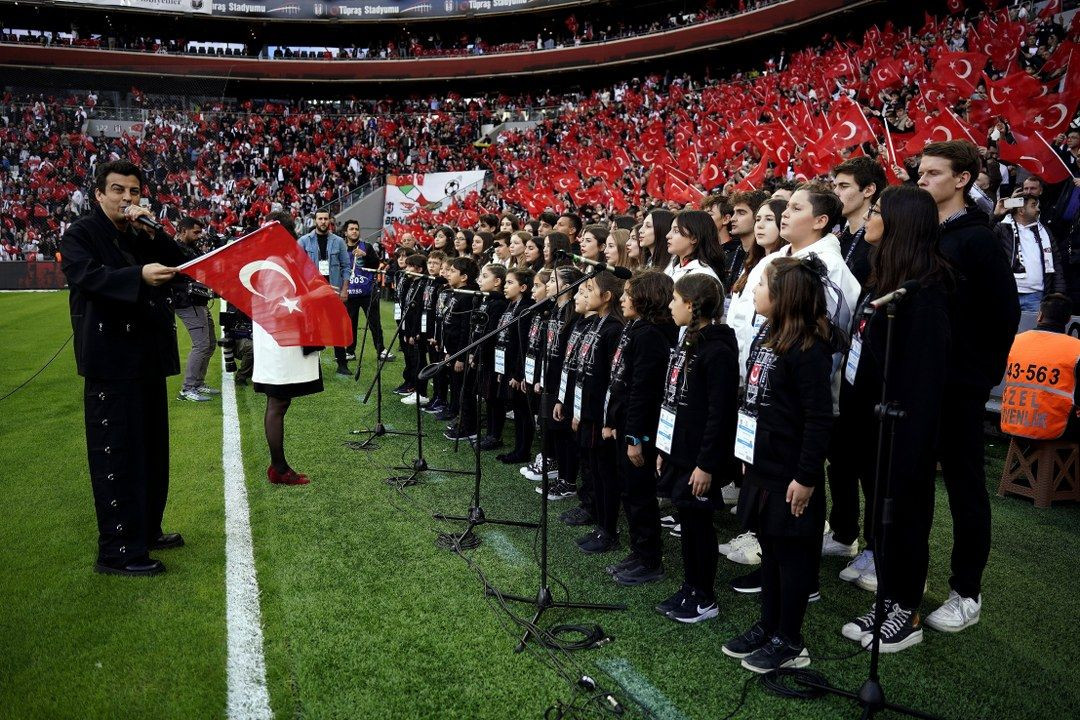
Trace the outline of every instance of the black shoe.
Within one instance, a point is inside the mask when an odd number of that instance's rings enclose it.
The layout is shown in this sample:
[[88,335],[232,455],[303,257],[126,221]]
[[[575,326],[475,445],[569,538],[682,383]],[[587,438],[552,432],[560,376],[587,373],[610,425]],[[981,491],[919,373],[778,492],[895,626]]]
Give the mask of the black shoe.
[[393,393],[400,395],[407,395],[411,394],[415,391],[413,387],[404,383],[393,389]]
[[691,588],[689,592],[684,596],[681,603],[674,609],[666,613],[667,617],[680,623],[693,624],[713,618],[718,615],[718,607],[714,598],[710,598],[695,589]]
[[587,554],[601,554],[613,551],[619,547],[618,535],[612,535],[602,530],[597,529],[595,532],[580,539],[577,543],[580,550]]
[[776,634],[760,648],[742,659],[741,666],[753,672],[763,674],[783,668],[804,668],[810,664],[809,654],[805,646],[788,643]]
[[[919,615],[916,611],[905,609],[897,603],[893,603],[888,610],[888,614],[881,626],[880,649],[881,653],[895,653],[917,644],[921,643],[923,635],[921,620]],[[861,639],[861,643],[864,648],[870,649],[874,637],[870,634]]]
[[423,413],[435,415],[441,413],[446,409],[443,403],[434,400],[421,407]]
[[163,534],[149,543],[149,550],[162,550],[180,547],[185,545],[184,539],[180,533]]
[[[556,501],[575,496],[577,492],[574,485],[564,480],[559,480],[548,488],[547,500]],[[537,493],[542,493],[542,485],[538,485],[535,489]]]
[[744,658],[763,647],[771,638],[773,633],[767,632],[760,622],[754,624],[751,628],[738,636],[727,641],[722,647],[722,652],[729,657],[740,659]]
[[730,586],[733,591],[744,594],[754,594],[762,592],[761,573],[761,569],[755,569],[749,573],[735,578],[730,581]]
[[435,414],[435,418],[440,421],[453,420],[458,414],[446,408],[441,410]]
[[569,526],[586,526],[594,524],[594,518],[584,507],[578,506],[564,512],[559,516],[559,520],[563,523]]
[[165,572],[165,566],[159,561],[146,556],[142,558],[117,563],[111,562],[97,562],[94,569],[96,573],[126,576],[151,576]]
[[513,452],[497,456],[497,459],[506,464],[520,464],[530,459],[528,455],[524,455]]
[[623,586],[631,587],[665,579],[666,575],[662,565],[650,568],[640,564],[635,567],[627,569],[614,575],[615,582]]
[[444,433],[444,437],[449,440],[470,440],[476,437],[475,433],[455,426],[447,429]]
[[684,582],[678,591],[657,605],[653,608],[660,614],[665,615],[680,606],[685,597],[691,590],[690,586]]
[[618,563],[611,565],[605,567],[605,572],[610,575],[614,575],[619,572],[628,570],[641,564],[641,561],[635,553],[632,552]]
[[496,449],[502,446],[502,441],[491,436],[485,436],[479,440],[479,447],[481,451],[487,451]]
[[665,529],[670,530],[678,525],[678,519],[673,515],[667,515],[660,518],[661,528]]
[[[870,607],[869,611],[842,626],[841,631],[842,636],[852,641],[861,643],[863,639],[871,634],[875,623],[876,613],[876,598]],[[892,603],[885,598],[883,606],[887,615]]]
[[345,364],[339,364],[336,371],[336,375],[349,376],[352,374],[347,365]]
[[248,381],[244,379],[236,379],[234,382],[235,386],[239,387],[243,387],[249,385],[249,381]]

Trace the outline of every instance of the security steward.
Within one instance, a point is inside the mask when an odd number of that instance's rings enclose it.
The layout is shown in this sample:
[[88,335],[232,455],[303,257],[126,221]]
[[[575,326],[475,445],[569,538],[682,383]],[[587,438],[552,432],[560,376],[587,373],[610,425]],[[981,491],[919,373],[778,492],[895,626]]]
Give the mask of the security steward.
[[78,374],[84,377],[84,411],[88,458],[99,532],[96,572],[129,576],[155,575],[166,570],[163,564],[149,556],[149,552],[184,545],[179,533],[164,534],[161,525],[169,484],[169,435],[165,378],[180,371],[174,315],[168,303],[167,282],[173,279],[185,257],[179,245],[164,232],[147,230],[136,220],[153,214],[138,204],[145,185],[142,171],[127,160],[99,164],[95,174],[95,207],[69,227],[61,240],[62,268],[70,287],[69,301]]
[[1080,340],[1066,333],[1066,325],[1071,315],[1071,299],[1063,294],[1056,293],[1045,296],[1041,303],[1036,329],[1017,334],[1009,354],[1001,406],[1001,430],[1009,435],[1034,440],[1055,440],[1066,436],[1072,439],[1080,438],[1076,409],[1080,402],[1077,393],[1077,371],[1080,360]]

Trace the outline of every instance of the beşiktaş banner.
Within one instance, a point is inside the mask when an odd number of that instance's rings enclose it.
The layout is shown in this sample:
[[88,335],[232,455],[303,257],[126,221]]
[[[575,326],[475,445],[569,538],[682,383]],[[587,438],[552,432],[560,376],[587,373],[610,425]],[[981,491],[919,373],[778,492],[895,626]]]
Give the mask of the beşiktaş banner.
[[270,19],[306,19],[329,18],[352,21],[375,21],[387,18],[418,19],[463,16],[491,15],[517,11],[583,4],[584,0],[374,0],[366,2],[342,0],[268,0],[264,2],[224,2],[220,0],[212,3],[213,15],[226,16],[255,17]]
[[384,228],[391,229],[394,221],[403,222],[419,210],[437,211],[447,207],[456,200],[460,202],[472,192],[478,192],[482,189],[486,174],[484,170],[449,172],[388,176],[385,191]]
[[65,3],[85,5],[104,6],[115,8],[141,10],[172,13],[199,14],[210,14],[212,10],[211,0],[57,0]]

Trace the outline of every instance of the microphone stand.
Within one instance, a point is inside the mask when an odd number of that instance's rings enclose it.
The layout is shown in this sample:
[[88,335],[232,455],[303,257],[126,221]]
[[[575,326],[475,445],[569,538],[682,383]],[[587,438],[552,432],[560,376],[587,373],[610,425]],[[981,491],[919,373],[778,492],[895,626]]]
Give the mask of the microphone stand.
[[[622,604],[608,604],[580,603],[554,600],[549,583],[549,507],[548,493],[550,486],[547,468],[547,456],[544,450],[544,418],[541,417],[537,427],[541,450],[541,499],[539,523],[530,526],[539,528],[541,547],[539,586],[536,594],[532,597],[502,593],[489,586],[485,591],[487,595],[496,595],[502,599],[533,605],[534,615],[526,633],[515,648],[515,653],[523,652],[531,635],[539,638],[536,628],[541,617],[547,610],[555,608],[619,611],[628,609]],[[423,378],[431,377],[447,364],[452,362],[512,324],[521,322],[539,312],[543,304],[537,303],[522,311],[519,315],[491,331],[467,347],[440,362],[424,368],[418,375]],[[570,293],[597,273],[595,266],[581,278],[556,293],[552,300],[554,310],[558,296]],[[547,347],[540,359],[540,377],[543,378],[546,371]],[[547,387],[542,387],[540,402],[540,415],[542,416],[548,391]],[[478,472],[475,499],[478,506],[478,492],[479,476]]]
[[[872,541],[875,559],[879,572],[888,570],[885,549],[889,530],[893,523],[892,475],[897,421],[904,420],[907,416],[900,403],[889,398],[888,385],[892,356],[894,322],[899,301],[904,297],[904,292],[890,296],[886,306],[886,342],[880,403],[875,406],[875,414],[879,419],[874,489],[875,503],[873,522],[874,531]],[[885,611],[883,592],[879,589],[875,598],[875,618],[870,649],[870,664],[867,678],[856,693],[834,687],[826,681],[817,682],[796,675],[796,682],[808,688],[854,700],[862,709],[861,720],[867,720],[886,710],[923,720],[941,720],[936,716],[925,712],[886,701],[879,674],[881,628]],[[777,670],[777,675],[791,674],[790,670]],[[887,444],[887,457],[884,472],[881,460],[886,453]]]
[[[396,475],[387,478],[386,482],[400,488],[412,486],[419,483],[423,473],[429,472],[448,475],[472,475],[474,471],[445,468],[435,468],[429,467],[423,453],[423,439],[424,435],[422,425],[421,405],[419,401],[415,404],[416,431],[408,434],[417,437],[417,456],[410,465],[399,465],[391,466],[390,470],[399,471],[408,471],[409,475]],[[418,374],[418,379],[428,380],[431,376]],[[422,293],[417,293],[422,299]]]
[[[366,405],[373,390],[377,388],[376,417],[376,424],[370,430],[351,430],[349,434],[358,435],[368,435],[364,441],[350,441],[345,443],[347,447],[356,450],[375,450],[379,446],[374,442],[377,438],[387,435],[393,435],[412,436],[417,434],[411,431],[399,431],[387,429],[382,420],[383,395],[382,386],[382,372],[389,356],[385,355],[378,360],[375,375],[362,401]],[[389,345],[391,345],[398,336],[410,311],[414,306],[418,288],[414,287],[406,297],[405,308]],[[356,376],[358,380],[360,372],[360,356],[358,355],[358,367]],[[365,341],[367,330],[365,325]]]

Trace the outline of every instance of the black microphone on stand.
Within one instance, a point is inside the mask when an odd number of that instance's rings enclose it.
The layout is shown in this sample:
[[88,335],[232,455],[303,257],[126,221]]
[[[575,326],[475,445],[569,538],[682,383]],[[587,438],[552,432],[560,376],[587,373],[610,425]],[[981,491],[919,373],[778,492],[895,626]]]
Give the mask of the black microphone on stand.
[[557,251],[557,256],[568,258],[576,262],[586,264],[604,270],[611,272],[617,277],[621,279],[630,279],[632,276],[632,271],[628,268],[609,264],[605,262],[594,260],[578,255],[576,255],[564,250]]
[[467,289],[461,288],[463,289],[450,289],[454,293],[471,296],[483,297],[487,297],[494,294],[494,293],[483,291]]
[[876,310],[893,302],[896,302],[904,298],[907,294],[916,290],[921,286],[918,280],[912,280],[905,283],[899,288],[879,298],[870,301],[869,305],[872,309]]

